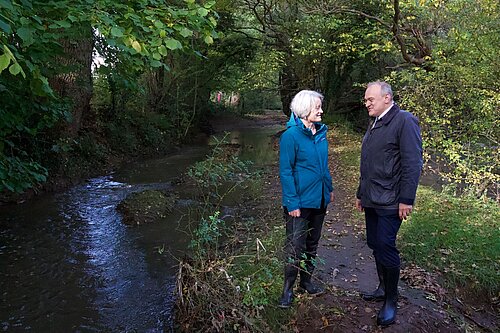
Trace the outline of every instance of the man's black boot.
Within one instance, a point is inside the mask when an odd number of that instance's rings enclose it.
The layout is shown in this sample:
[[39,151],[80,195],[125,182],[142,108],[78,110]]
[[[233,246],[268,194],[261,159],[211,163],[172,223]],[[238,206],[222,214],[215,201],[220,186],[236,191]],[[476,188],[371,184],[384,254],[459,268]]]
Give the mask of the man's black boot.
[[325,292],[324,288],[314,284],[311,282],[312,272],[311,273],[307,271],[303,270],[300,270],[300,281],[299,286],[307,292],[308,294],[318,296],[324,294]]
[[383,267],[386,297],[383,306],[379,312],[377,318],[377,325],[387,326],[392,324],[395,322],[397,309],[398,291],[398,287],[397,289],[399,279],[400,267],[396,266],[397,267]]
[[298,272],[298,268],[293,265],[289,264],[285,266],[284,282],[284,286],[282,295],[278,303],[278,307],[283,308],[287,308],[291,307],[294,298],[293,291],[294,285]]
[[384,301],[385,297],[385,289],[382,265],[376,260],[376,265],[379,282],[378,288],[371,292],[365,293],[362,294],[362,298],[367,301]]

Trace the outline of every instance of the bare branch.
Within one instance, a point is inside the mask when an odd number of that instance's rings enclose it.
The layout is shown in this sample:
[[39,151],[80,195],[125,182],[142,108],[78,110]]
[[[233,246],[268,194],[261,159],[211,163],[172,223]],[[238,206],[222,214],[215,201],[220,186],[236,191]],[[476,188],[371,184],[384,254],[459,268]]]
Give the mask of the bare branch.
[[392,31],[397,42],[400,47],[401,53],[406,62],[421,66],[425,61],[423,57],[416,57],[408,54],[406,44],[401,35],[399,23],[400,19],[400,15],[399,0],[394,0],[394,11]]

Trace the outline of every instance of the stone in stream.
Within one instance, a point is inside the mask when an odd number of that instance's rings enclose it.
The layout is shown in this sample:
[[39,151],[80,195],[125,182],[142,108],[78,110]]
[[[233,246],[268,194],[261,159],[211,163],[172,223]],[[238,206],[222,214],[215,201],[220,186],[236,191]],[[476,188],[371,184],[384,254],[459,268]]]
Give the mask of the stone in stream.
[[156,222],[163,218],[172,212],[178,198],[173,194],[167,194],[158,190],[144,190],[146,191],[137,192],[130,194],[128,197],[118,204],[117,209],[122,215],[123,219],[122,218],[123,223],[130,225],[139,225],[149,223]]

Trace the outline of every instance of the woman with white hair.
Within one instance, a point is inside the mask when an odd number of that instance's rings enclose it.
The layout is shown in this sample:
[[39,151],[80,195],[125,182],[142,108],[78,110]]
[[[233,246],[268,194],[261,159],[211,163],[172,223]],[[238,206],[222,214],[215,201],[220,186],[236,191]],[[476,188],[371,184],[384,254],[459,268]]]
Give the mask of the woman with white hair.
[[286,236],[285,249],[286,257],[283,293],[277,305],[282,308],[289,308],[293,301],[293,288],[299,271],[300,279],[299,287],[312,295],[324,294],[324,289],[312,283],[311,278],[315,266],[318,243],[320,238],[327,205],[334,200],[332,180],[328,166],[328,155],[327,126],[321,123],[323,111],[322,106],[323,97],[320,93],[309,90],[301,90],[293,99],[290,106],[292,113],[285,132],[281,135],[280,144],[280,178],[282,189],[282,201],[286,226]]

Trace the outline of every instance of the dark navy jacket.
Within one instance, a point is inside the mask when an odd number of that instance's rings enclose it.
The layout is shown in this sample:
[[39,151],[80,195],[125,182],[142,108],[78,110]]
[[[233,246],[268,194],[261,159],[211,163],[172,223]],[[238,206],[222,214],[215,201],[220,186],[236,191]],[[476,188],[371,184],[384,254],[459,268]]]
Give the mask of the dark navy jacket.
[[422,153],[422,141],[417,118],[407,111],[401,110],[396,104],[375,124],[374,128],[369,127],[363,139],[360,166],[360,181],[356,197],[360,199],[363,207],[390,209],[398,208],[399,203],[413,205],[423,164]]

